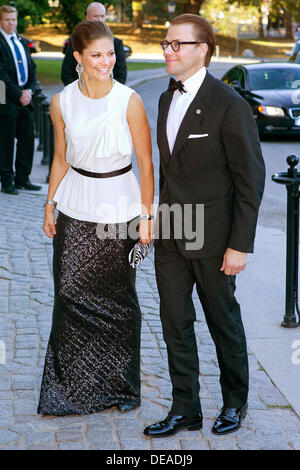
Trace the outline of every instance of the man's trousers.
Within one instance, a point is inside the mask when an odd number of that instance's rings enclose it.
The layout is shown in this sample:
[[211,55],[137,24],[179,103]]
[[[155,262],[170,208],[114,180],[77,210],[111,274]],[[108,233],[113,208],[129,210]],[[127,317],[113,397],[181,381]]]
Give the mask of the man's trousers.
[[163,334],[167,347],[170,376],[173,388],[173,398],[172,413],[188,416],[201,412],[201,406],[199,396],[199,362],[194,327],[196,315],[192,298],[192,292],[195,284],[201,302],[209,330],[215,344],[220,371],[220,382],[224,406],[232,408],[239,408],[247,402],[248,388],[248,359],[245,335],[241,317],[240,308],[234,296],[235,288],[235,276],[227,276],[220,270],[224,255],[213,258],[199,259],[187,259],[179,252],[173,239],[167,240],[160,239],[155,244],[155,264],[158,288],[160,296],[160,312],[163,330]]
[[[27,107],[18,106],[15,114],[5,115],[0,115],[0,172],[2,187],[6,187],[14,182],[22,184],[28,181],[32,168],[34,149],[34,138],[33,115],[33,111]],[[17,138],[17,144],[15,166],[15,173],[14,170],[14,150],[15,138]]]

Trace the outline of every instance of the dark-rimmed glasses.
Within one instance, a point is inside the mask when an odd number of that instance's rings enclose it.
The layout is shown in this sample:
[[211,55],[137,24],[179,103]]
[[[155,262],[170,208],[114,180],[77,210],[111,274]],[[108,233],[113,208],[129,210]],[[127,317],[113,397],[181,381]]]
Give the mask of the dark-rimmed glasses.
[[174,40],[170,42],[166,40],[163,40],[160,44],[164,52],[166,50],[169,45],[171,45],[171,47],[174,52],[178,52],[180,50],[180,46],[184,44],[202,44],[202,42],[196,41],[185,41],[185,42]]

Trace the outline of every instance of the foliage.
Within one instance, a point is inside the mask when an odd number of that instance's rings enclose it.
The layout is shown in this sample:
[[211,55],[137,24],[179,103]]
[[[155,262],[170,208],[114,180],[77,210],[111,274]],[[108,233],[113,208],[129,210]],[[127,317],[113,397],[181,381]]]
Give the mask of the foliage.
[[80,0],[72,0],[74,1],[66,0],[60,0],[59,4],[59,8],[58,15],[60,17],[61,21],[65,23],[67,28],[69,32],[72,32],[76,24],[85,19],[86,7],[92,1]]
[[233,37],[237,35],[238,23],[241,32],[245,34],[258,30],[259,13],[258,8],[254,5],[250,5],[251,1],[248,1],[248,5],[238,5],[238,2],[231,2],[227,0],[206,0],[201,11],[201,14],[212,23],[215,30],[217,32],[224,35]]
[[277,12],[281,9],[286,13],[288,13],[293,17],[294,21],[299,21],[300,23],[300,1],[298,0],[272,0],[271,5],[271,10],[273,13]]

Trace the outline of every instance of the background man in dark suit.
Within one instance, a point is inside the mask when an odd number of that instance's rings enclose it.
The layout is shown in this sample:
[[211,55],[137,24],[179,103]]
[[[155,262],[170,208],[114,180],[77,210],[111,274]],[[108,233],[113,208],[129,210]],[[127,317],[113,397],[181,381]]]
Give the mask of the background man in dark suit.
[[[61,75],[61,79],[64,85],[66,86],[76,80],[78,76],[76,69],[77,62],[73,55],[74,50],[72,46],[71,37],[70,39],[66,51],[62,66]],[[125,84],[127,76],[127,68],[126,59],[123,47],[123,42],[114,36],[114,46],[116,58],[116,62],[113,71],[113,75],[116,80],[123,84]],[[106,9],[102,3],[94,2],[87,7],[86,14],[86,19],[89,20],[100,21],[105,22],[106,18]]]
[[[158,437],[171,435],[183,428],[191,430],[202,428],[202,415],[199,397],[199,364],[193,322],[197,319],[191,295],[195,284],[210,332],[215,344],[220,370],[220,381],[224,405],[212,429],[215,434],[225,434],[237,430],[247,411],[248,379],[248,363],[246,341],[239,306],[235,298],[235,275],[246,268],[247,254],[253,250],[258,211],[264,188],[265,171],[256,124],[248,104],[238,93],[208,73],[206,68],[209,64],[215,45],[213,29],[206,20],[197,15],[185,14],[174,19],[162,44],[168,73],[179,79],[180,83],[170,80],[169,89],[160,97],[157,135],[160,157],[160,207],[177,204],[183,211],[190,206],[191,226],[197,226],[197,208],[204,206],[204,244],[192,243],[186,229],[181,236],[175,236],[183,226],[176,213],[164,217],[160,229],[160,237],[155,240],[155,264],[160,300],[160,309],[164,338],[167,345],[169,368],[173,389],[173,404],[167,418],[146,428],[144,432],[147,436]],[[164,227],[171,223],[171,237],[164,237]]]
[[[32,167],[34,148],[33,107],[31,103],[31,97],[36,85],[35,65],[32,59],[26,42],[16,33],[17,23],[17,10],[13,7],[3,5],[0,9],[0,80],[4,81],[6,91],[5,104],[0,104],[0,173],[2,186],[1,191],[11,194],[18,194],[18,189],[38,190],[42,187],[31,184],[29,177]],[[14,142],[15,136],[17,140],[17,146],[15,166],[15,177],[13,172]]]

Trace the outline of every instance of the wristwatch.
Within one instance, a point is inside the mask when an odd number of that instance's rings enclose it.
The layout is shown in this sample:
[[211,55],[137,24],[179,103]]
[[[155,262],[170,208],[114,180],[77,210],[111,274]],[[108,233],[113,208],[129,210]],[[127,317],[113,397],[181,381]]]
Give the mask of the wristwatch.
[[46,200],[45,204],[44,202],[44,207],[47,205],[51,205],[55,207],[56,207],[57,203],[55,201],[51,200]]
[[149,220],[154,219],[154,216],[150,214],[141,214],[140,217],[141,220]]

